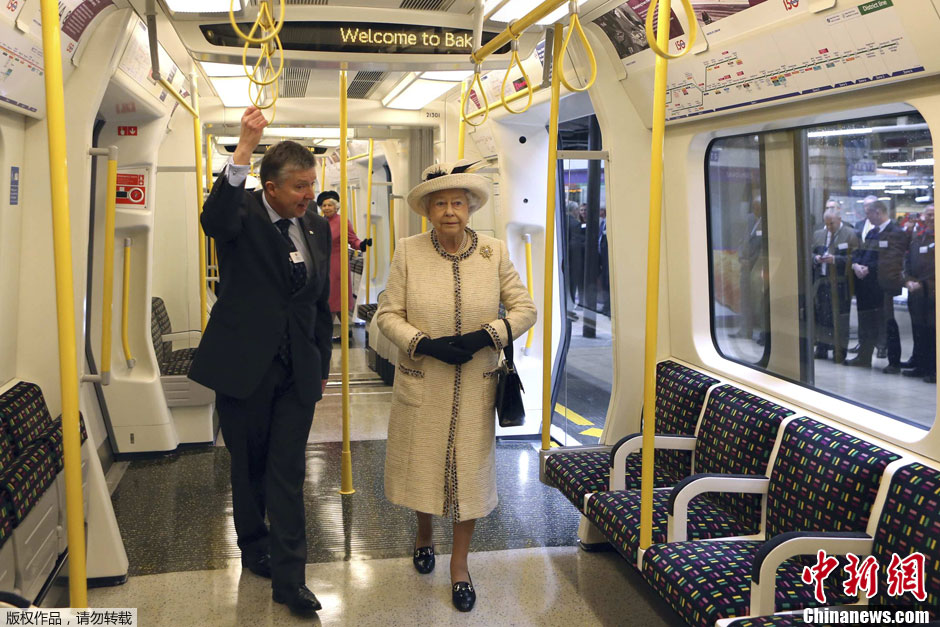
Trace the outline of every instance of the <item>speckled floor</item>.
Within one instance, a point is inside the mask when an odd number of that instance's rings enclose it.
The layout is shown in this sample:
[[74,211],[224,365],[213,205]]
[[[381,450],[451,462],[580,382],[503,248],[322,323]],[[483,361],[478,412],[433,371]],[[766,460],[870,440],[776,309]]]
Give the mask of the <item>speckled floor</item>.
[[307,583],[325,606],[312,621],[294,618],[284,606],[271,602],[270,582],[241,569],[231,514],[230,459],[224,446],[182,452],[162,459],[136,461],[116,467],[112,499],[130,563],[128,582],[122,586],[89,590],[89,603],[94,607],[138,607],[140,625],[252,625],[309,624],[366,626],[421,625],[633,625],[654,626],[679,624],[675,615],[617,553],[587,553],[575,548],[579,515],[559,492],[538,481],[538,453],[532,441],[499,441],[496,457],[500,505],[492,514],[478,522],[471,549],[470,568],[478,595],[477,607],[469,614],[458,613],[451,605],[448,565],[452,531],[448,520],[435,520],[438,567],[432,575],[418,576],[410,562],[415,528],[413,513],[384,500],[383,470],[390,389],[372,380],[360,348],[351,351],[351,370],[360,384],[352,387],[353,416],[351,446],[355,495],[339,496],[341,437],[339,388],[332,385],[318,408],[308,441],[305,492],[308,547]]

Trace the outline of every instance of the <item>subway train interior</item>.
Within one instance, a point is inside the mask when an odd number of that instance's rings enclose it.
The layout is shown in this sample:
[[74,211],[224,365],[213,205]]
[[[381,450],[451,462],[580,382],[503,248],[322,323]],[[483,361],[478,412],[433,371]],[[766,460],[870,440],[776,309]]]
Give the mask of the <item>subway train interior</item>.
[[[933,132],[940,132],[940,0],[370,0],[1,0],[0,9],[0,594],[4,625],[70,611],[72,624],[209,625],[705,625],[924,624],[940,620],[940,432],[937,416]],[[233,461],[220,428],[217,392],[188,377],[217,304],[226,299],[225,245],[203,232],[202,210],[211,189],[244,165],[246,189],[269,201],[261,159],[284,140],[302,145],[316,159],[307,214],[318,213],[317,194],[334,191],[350,232],[334,241],[333,272],[354,295],[333,320],[329,372],[304,448],[305,583],[320,601],[316,613],[297,612],[245,561],[233,517]],[[487,182],[489,199],[468,218],[471,232],[497,240],[537,308],[537,323],[510,342],[526,408],[522,425],[495,428],[493,467],[499,505],[477,522],[467,561],[477,604],[461,613],[448,569],[457,533],[445,516],[433,519],[433,541],[442,567],[419,575],[414,512],[385,497],[389,413],[413,369],[416,346],[392,342],[376,315],[397,282],[395,250],[436,237],[436,223],[408,208],[427,167],[461,160]],[[243,164],[244,114],[259,108],[268,124]],[[428,389],[424,404],[448,405],[451,394]],[[447,503],[466,484],[445,479]],[[235,345],[235,371],[252,366]],[[320,392],[320,380],[293,383]]]

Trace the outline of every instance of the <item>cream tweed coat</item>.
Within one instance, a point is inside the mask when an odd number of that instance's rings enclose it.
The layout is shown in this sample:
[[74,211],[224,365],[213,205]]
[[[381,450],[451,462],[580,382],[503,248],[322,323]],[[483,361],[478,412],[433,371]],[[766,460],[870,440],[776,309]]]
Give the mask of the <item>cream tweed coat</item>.
[[450,512],[455,522],[485,517],[497,504],[495,468],[495,411],[496,371],[501,354],[494,348],[483,348],[468,362],[457,367],[413,352],[422,337],[436,338],[486,329],[500,350],[508,340],[505,324],[497,318],[500,302],[505,306],[514,337],[521,336],[536,322],[536,308],[510,259],[505,242],[467,230],[469,242],[455,255],[448,254],[439,243],[434,230],[398,241],[387,284],[376,315],[379,328],[400,350],[389,423],[385,472],[385,489],[388,500],[417,511],[443,516]]

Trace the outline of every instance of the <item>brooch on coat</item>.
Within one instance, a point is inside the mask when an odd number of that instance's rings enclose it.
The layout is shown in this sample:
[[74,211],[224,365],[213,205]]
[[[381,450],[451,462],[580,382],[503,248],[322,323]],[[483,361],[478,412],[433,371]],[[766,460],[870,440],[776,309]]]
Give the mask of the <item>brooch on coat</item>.
[[493,251],[489,245],[485,245],[480,249],[480,253],[482,257],[488,260],[491,258]]

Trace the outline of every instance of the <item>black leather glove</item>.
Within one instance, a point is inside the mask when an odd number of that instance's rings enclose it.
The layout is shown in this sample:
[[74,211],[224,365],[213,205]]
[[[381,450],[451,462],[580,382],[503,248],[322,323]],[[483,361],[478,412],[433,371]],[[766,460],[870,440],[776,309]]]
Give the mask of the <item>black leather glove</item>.
[[487,347],[495,347],[492,338],[486,330],[481,329],[458,337],[456,341],[457,346],[473,353]]
[[370,246],[372,246],[373,242],[371,238],[367,238],[369,239],[361,240],[360,242],[359,249],[361,252],[365,252],[366,248]]
[[433,339],[429,338],[424,338],[420,341],[415,349],[415,353],[427,355],[448,364],[455,365],[466,363],[472,359],[473,353],[455,345],[456,337],[452,336]]

